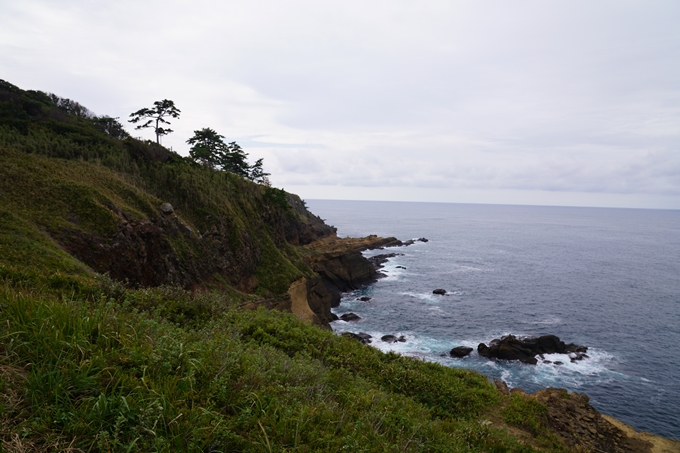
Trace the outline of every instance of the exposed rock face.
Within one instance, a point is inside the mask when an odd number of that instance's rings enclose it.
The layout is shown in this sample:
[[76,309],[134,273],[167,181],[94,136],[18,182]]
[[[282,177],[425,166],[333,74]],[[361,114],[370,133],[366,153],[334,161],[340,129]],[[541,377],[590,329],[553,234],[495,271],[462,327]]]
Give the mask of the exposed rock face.
[[292,283],[288,291],[291,301],[291,310],[300,320],[313,324],[318,325],[322,324],[318,317],[310,307],[308,301],[307,279],[304,277]]
[[[639,453],[652,452],[652,443],[635,436],[630,436],[613,424],[589,404],[589,397],[585,395],[576,393],[569,393],[563,389],[548,388],[539,391],[529,396],[547,405],[549,427],[557,433],[564,441],[567,446],[577,451],[585,451],[615,453]],[[678,442],[675,447],[680,446]]]
[[386,262],[391,258],[398,256],[404,256],[400,253],[390,253],[388,254],[382,254],[373,256],[368,259],[371,263],[377,270],[381,269]]
[[585,354],[587,347],[581,346],[574,344],[566,344],[557,337],[553,335],[548,335],[535,338],[531,338],[519,339],[512,335],[508,336],[492,340],[488,347],[485,343],[480,343],[477,349],[480,356],[494,359],[515,360],[530,364],[536,364],[538,360],[534,357],[539,354],[564,353],[574,353],[574,361],[587,357]]
[[[107,273],[116,280],[125,281],[134,286],[156,286],[167,284],[192,288],[206,281],[212,281],[212,275],[218,273],[226,277],[230,284],[244,290],[250,290],[250,278],[255,272],[260,252],[246,232],[241,236],[239,249],[234,250],[229,246],[228,232],[222,227],[216,226],[201,237],[197,235],[174,215],[166,215],[146,220],[137,220],[114,207],[110,208],[122,218],[116,233],[111,237],[102,237],[74,229],[65,229],[55,238],[65,250],[100,273]],[[182,242],[195,252],[179,256],[172,242]]]
[[329,323],[335,320],[330,310],[330,306],[332,299],[332,295],[328,292],[318,276],[308,278],[302,278],[292,283],[289,289],[288,294],[291,300],[290,310],[300,319],[311,324],[318,325],[326,328],[330,328]]
[[321,277],[315,276],[310,278],[306,279],[307,298],[307,302],[310,308],[316,315],[322,325],[330,328],[329,323],[335,320],[330,310],[334,298],[323,283]]
[[378,275],[374,265],[360,253],[365,250],[402,244],[395,238],[382,238],[375,236],[371,236],[364,238],[337,238],[337,235],[321,239],[310,244],[306,248],[316,253],[305,256],[305,261],[321,278],[326,288],[333,296],[332,307],[339,306],[342,293],[360,288],[376,281]]
[[308,211],[304,203],[297,195],[291,194],[286,194],[286,199],[294,211],[306,221],[302,222],[298,221],[293,217],[287,217],[276,219],[271,223],[280,223],[281,228],[286,241],[291,244],[296,245],[304,245],[309,244],[321,238],[335,236],[336,228],[328,225],[319,217]]

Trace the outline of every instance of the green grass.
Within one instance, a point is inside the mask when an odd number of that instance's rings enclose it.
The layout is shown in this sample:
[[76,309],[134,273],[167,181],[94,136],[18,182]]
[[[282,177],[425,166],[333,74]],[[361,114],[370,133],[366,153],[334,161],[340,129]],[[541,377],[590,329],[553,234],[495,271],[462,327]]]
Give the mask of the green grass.
[[[58,110],[42,92],[23,91],[0,80],[0,452],[214,452],[531,452],[536,445],[543,451],[564,451],[545,426],[545,407],[535,401],[500,395],[484,376],[379,351],[298,321],[292,314],[238,308],[256,305],[263,295],[276,301],[294,279],[313,274],[300,257],[301,249],[288,244],[285,235],[314,220],[297,198],[229,174],[200,167],[158,146],[132,139],[116,140],[93,128],[91,120],[70,116]],[[171,202],[179,219],[198,234],[169,236],[168,240],[181,266],[206,265],[212,280],[197,283],[192,290],[168,286],[134,289],[92,270],[59,247],[59,238],[73,230],[111,240],[126,219],[158,218],[160,202]],[[228,256],[229,271],[207,267],[205,256]],[[507,430],[508,425],[524,430],[521,439]],[[236,286],[252,289],[252,295],[237,291]],[[297,200],[291,210],[287,199]]]
[[169,288],[131,290],[109,285],[86,297],[51,297],[49,291],[27,293],[5,285],[0,289],[0,365],[3,394],[0,435],[6,450],[56,451],[70,447],[92,452],[141,451],[478,451],[511,452],[534,451],[500,429],[480,424],[480,415],[494,408],[500,397],[483,376],[378,351],[297,321],[292,315],[271,311],[239,311],[239,299],[216,293],[197,295]]
[[[49,249],[49,255],[64,255],[57,243],[66,231],[76,230],[106,238],[112,237],[124,221],[121,212],[134,219],[160,217],[159,205],[165,201],[171,202],[183,223],[204,234],[214,231],[227,240],[225,247],[236,267],[223,275],[233,284],[250,274],[258,278],[258,294],[284,294],[291,282],[304,275],[311,276],[311,271],[300,258],[295,248],[285,243],[282,234],[264,220],[261,213],[265,211],[262,187],[238,177],[184,164],[141,163],[141,169],[135,165],[136,172],[120,173],[96,161],[62,159],[27,153],[14,146],[0,148],[0,212],[6,231],[13,230],[20,243],[5,237],[0,246],[12,248],[12,254],[20,258],[7,260],[18,266],[45,261],[40,253]],[[189,266],[203,259],[203,250],[197,241],[188,240],[181,235],[175,235],[168,238],[179,258]],[[42,250],[28,244],[38,237]],[[280,215],[299,216],[296,212],[288,210]]]

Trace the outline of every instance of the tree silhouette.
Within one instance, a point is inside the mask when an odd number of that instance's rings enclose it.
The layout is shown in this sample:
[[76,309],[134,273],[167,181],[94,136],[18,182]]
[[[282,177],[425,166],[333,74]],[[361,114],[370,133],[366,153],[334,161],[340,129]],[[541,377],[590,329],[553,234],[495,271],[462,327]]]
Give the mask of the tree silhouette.
[[171,129],[162,127],[163,124],[171,124],[164,117],[179,118],[180,114],[180,110],[176,108],[172,100],[165,99],[161,101],[155,101],[153,109],[145,108],[141,109],[134,113],[130,114],[131,119],[127,121],[135,124],[143,120],[147,120],[144,123],[136,126],[136,130],[152,127],[156,135],[157,144],[160,144],[160,137],[174,131]]
[[187,140],[188,144],[192,145],[190,149],[190,157],[195,161],[210,168],[230,172],[259,183],[264,183],[269,174],[264,172],[263,167],[263,159],[258,159],[254,165],[250,166],[247,161],[247,155],[236,142],[224,143],[224,137],[211,128],[202,128],[204,129],[194,131],[194,136]]
[[220,135],[214,130],[210,128],[202,128],[204,129],[194,131],[194,136],[187,140],[188,144],[192,145],[189,153],[191,158],[205,166],[212,168],[220,167],[223,165],[224,155],[228,150],[228,146],[223,142],[224,136]]

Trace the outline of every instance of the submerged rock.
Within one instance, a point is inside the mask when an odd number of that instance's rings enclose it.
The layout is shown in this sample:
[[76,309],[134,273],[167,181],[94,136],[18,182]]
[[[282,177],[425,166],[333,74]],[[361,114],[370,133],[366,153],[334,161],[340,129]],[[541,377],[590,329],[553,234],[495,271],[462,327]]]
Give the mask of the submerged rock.
[[407,240],[400,244],[400,246],[408,246],[413,244],[417,242],[425,242],[423,243],[429,242],[429,240],[423,237],[420,238]]
[[366,302],[372,300],[372,298],[367,296],[364,296],[357,299],[357,300]]

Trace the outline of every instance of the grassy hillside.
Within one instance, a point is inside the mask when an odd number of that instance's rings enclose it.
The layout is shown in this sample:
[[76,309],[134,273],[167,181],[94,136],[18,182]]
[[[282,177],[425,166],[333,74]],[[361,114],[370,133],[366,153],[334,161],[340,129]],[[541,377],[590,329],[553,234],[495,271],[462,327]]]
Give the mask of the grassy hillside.
[[[221,452],[342,451],[360,452],[471,451],[505,452],[566,451],[547,427],[546,406],[528,398],[501,395],[485,376],[382,352],[303,323],[288,312],[242,309],[261,298],[282,297],[292,280],[313,274],[300,258],[298,246],[334,231],[303,209],[300,199],[230,174],[204,168],[156,145],[105,134],[90,118],[63,111],[45,93],[24,91],[0,81],[0,451],[142,452],[155,451]],[[159,212],[163,201],[175,206],[172,216]]]
[[[92,119],[75,116],[62,111],[44,93],[23,91],[5,82],[0,82],[0,206],[9,216],[3,222],[17,222],[13,228],[31,229],[33,235],[40,234],[55,241],[54,254],[63,247],[98,272],[109,272],[116,278],[143,285],[174,284],[192,288],[222,282],[240,289],[264,295],[285,293],[291,281],[312,272],[300,259],[293,245],[310,241],[333,230],[305,211],[301,213],[291,208],[285,197],[296,198],[277,189],[258,185],[230,173],[213,171],[154,144],[130,138],[116,139],[97,129]],[[160,256],[145,256],[150,267],[167,267],[166,271],[138,281],[138,273],[128,271],[130,262],[111,262],[115,257],[91,251],[99,246],[106,252],[114,249],[116,233],[129,236],[118,241],[118,253],[133,261],[136,255],[145,255],[151,249],[163,251]],[[146,233],[140,222],[149,219],[165,233],[162,240],[138,239]],[[175,208],[175,217],[165,219],[158,210],[162,202],[170,202]],[[0,245],[18,257],[22,254],[10,241]],[[30,260],[12,260],[12,266],[29,265]],[[137,228],[131,234],[127,225]],[[58,267],[52,270],[67,271]]]

